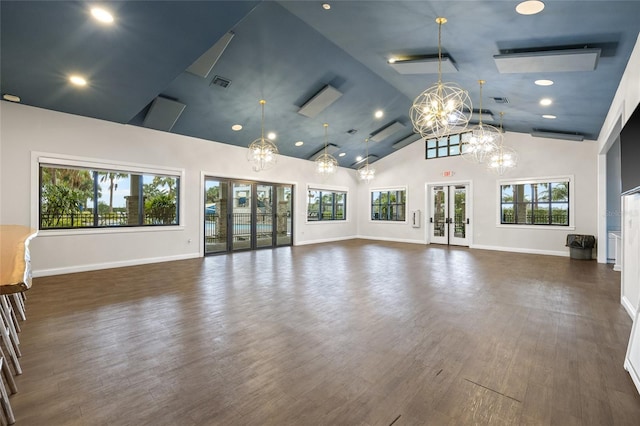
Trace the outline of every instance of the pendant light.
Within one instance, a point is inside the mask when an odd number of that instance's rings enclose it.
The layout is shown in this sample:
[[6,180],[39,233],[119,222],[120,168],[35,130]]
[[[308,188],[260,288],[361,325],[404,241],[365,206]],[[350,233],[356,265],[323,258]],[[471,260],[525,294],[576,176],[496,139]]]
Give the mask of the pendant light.
[[483,124],[482,119],[482,98],[483,94],[482,90],[486,80],[478,80],[480,87],[479,116],[479,120],[478,124],[472,127],[470,132],[470,136],[467,142],[462,145],[462,157],[476,163],[483,163],[488,157],[491,152],[495,151],[502,138],[502,132],[493,126]]
[[361,180],[367,183],[374,179],[375,175],[375,170],[369,163],[369,152],[368,148],[369,144],[369,138],[365,139],[366,145],[366,151],[365,164],[358,169],[358,175]]
[[470,98],[467,92],[454,83],[442,83],[442,74],[441,31],[443,24],[447,22],[447,18],[439,17],[435,19],[438,24],[438,80],[436,84],[428,88],[416,97],[410,110],[411,119],[415,131],[425,138],[437,138],[460,132],[465,129],[472,115],[472,106]]
[[262,110],[261,129],[261,136],[249,145],[249,150],[247,154],[247,159],[252,165],[253,170],[257,172],[268,169],[274,166],[277,162],[278,149],[274,142],[269,139],[264,137],[264,107],[267,101],[263,100],[259,101]]
[[337,172],[338,162],[333,156],[329,154],[327,150],[328,142],[328,123],[323,124],[325,131],[324,152],[315,160],[316,164],[316,172],[321,176],[325,177]]
[[[502,175],[517,166],[518,157],[517,153],[513,148],[504,145],[502,136],[499,144],[493,152],[489,155],[488,166],[489,170],[499,175]],[[502,124],[504,112],[500,112],[501,119],[500,124],[500,131],[503,132],[503,124]]]

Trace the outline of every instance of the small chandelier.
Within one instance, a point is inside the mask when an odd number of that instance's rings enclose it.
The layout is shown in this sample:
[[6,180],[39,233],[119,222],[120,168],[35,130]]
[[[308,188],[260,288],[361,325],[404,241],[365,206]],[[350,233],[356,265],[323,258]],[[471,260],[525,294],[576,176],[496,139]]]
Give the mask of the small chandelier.
[[[488,155],[488,169],[499,175],[502,175],[511,169],[515,168],[517,166],[518,156],[516,151],[512,148],[503,144],[503,138],[500,139],[500,144],[496,146],[495,150]],[[504,112],[500,112],[501,118],[500,129],[501,133],[503,129],[502,122]]]
[[480,90],[479,115],[479,120],[478,124],[471,128],[471,134],[468,141],[462,147],[462,157],[476,163],[482,163],[486,160],[490,153],[496,150],[502,139],[502,132],[493,126],[482,124],[482,90],[485,80],[479,80]]
[[411,120],[415,131],[425,138],[437,138],[460,132],[467,126],[472,114],[471,100],[467,92],[454,83],[442,83],[442,74],[441,29],[443,24],[447,22],[447,18],[439,17],[435,19],[439,26],[438,37],[438,82],[421,93],[414,101],[410,111]]
[[327,134],[328,130],[328,124],[324,122],[325,135],[324,152],[315,160],[316,166],[316,172],[320,175],[324,177],[328,176],[336,172],[338,165],[338,161],[331,155],[327,151],[328,138]]
[[365,140],[366,144],[366,151],[365,164],[358,169],[358,175],[361,180],[367,182],[367,183],[374,179],[375,175],[375,170],[369,163],[369,152],[368,150],[369,140],[368,138]]
[[253,141],[249,146],[249,150],[247,154],[247,159],[252,165],[253,170],[257,172],[268,169],[274,166],[277,162],[278,149],[274,142],[269,139],[264,137],[264,106],[267,102],[264,100],[260,100],[259,102],[262,108],[261,137]]

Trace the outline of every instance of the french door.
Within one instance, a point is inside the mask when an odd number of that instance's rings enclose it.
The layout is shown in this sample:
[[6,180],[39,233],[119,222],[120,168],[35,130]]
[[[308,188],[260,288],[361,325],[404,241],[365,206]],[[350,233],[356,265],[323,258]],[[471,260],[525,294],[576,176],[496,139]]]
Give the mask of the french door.
[[430,214],[429,223],[430,243],[469,246],[468,232],[470,221],[468,213],[468,205],[467,201],[469,189],[468,185],[460,184],[462,185],[439,185],[430,187]]
[[205,254],[211,254],[280,246],[292,245],[293,190],[292,185],[287,185],[205,177],[204,247]]

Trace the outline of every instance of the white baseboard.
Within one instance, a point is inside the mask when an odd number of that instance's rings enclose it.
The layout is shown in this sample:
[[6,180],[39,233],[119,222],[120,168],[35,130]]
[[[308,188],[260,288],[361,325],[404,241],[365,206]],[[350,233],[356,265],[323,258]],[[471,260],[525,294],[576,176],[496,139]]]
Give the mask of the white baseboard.
[[496,246],[480,245],[474,244],[469,247],[473,249],[478,249],[500,251],[521,253],[530,254],[536,254],[557,256],[564,257],[569,257],[569,252],[562,251],[546,250],[524,248],[506,247]]
[[632,320],[635,320],[636,314],[635,310],[632,305],[626,297],[627,296],[622,296],[621,299],[621,303],[624,308]]
[[349,236],[347,237],[340,237],[321,239],[317,239],[305,241],[296,241],[294,242],[294,246],[299,246],[324,243],[340,241],[351,240],[356,238],[358,237],[353,236]]
[[355,237],[359,239],[372,240],[381,241],[394,242],[405,243],[416,244],[427,245],[426,241],[422,240],[405,239],[391,238],[383,237],[361,236],[359,236]]
[[57,275],[107,269],[147,264],[190,259],[200,257],[199,253],[192,253],[190,254],[151,258],[146,258],[122,261],[80,265],[66,267],[46,269],[33,270],[33,277],[40,277]]
[[624,366],[625,370],[627,370],[631,376],[632,380],[636,387],[639,393],[640,391],[640,378],[637,371],[633,368],[633,366],[628,359],[625,359]]

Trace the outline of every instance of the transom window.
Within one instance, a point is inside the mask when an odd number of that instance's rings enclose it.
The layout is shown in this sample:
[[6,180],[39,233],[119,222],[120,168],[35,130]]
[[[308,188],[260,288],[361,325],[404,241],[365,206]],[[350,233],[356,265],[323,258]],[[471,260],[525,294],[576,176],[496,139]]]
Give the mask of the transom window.
[[88,168],[53,164],[39,164],[39,229],[61,229],[175,225],[179,224],[179,198],[180,180],[179,176],[157,174],[137,173],[125,170]]
[[461,150],[464,143],[468,141],[471,135],[471,132],[466,132],[461,134],[454,134],[437,138],[426,139],[426,159],[440,158],[444,157],[461,155]]
[[309,189],[308,194],[307,217],[307,221],[327,221],[346,220],[346,205],[347,193],[343,191],[338,191],[315,189]]
[[524,183],[500,184],[501,200],[500,215],[502,224],[539,225],[570,226],[570,180],[528,182]]
[[393,190],[377,190],[371,191],[371,220],[380,221],[406,221],[406,190],[402,189],[395,189]]

